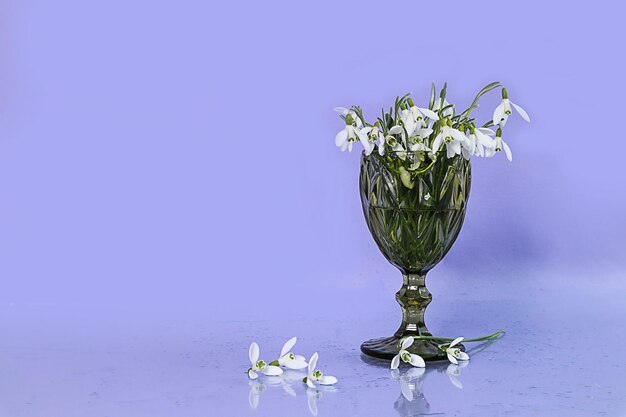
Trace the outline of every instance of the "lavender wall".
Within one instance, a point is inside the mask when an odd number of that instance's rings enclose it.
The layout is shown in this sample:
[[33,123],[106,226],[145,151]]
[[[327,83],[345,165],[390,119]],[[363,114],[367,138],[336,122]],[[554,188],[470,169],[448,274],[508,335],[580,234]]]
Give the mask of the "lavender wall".
[[[430,82],[449,83],[449,97],[464,106],[485,83],[500,79],[508,86],[512,99],[525,107],[534,121],[529,125],[516,117],[507,124],[506,138],[514,151],[513,164],[502,157],[475,161],[473,189],[466,224],[456,245],[438,269],[440,274],[495,280],[503,270],[516,269],[515,279],[523,280],[530,270],[558,271],[562,280],[592,277],[599,286],[603,277],[623,270],[626,238],[626,188],[622,171],[622,109],[625,92],[623,52],[625,5],[621,2],[570,3],[566,6],[545,1],[507,2],[447,2],[446,6],[403,2],[278,2],[26,1],[3,1],[0,26],[0,250],[1,304],[10,305],[88,306],[110,311],[115,308],[240,312],[298,311],[303,298],[285,297],[280,305],[266,302],[273,294],[327,293],[352,287],[373,297],[382,289],[398,287],[398,277],[374,247],[363,220],[357,190],[358,154],[340,154],[332,140],[342,124],[331,108],[360,103],[371,117],[400,94],[412,91],[420,104],[426,104]],[[483,101],[479,114],[490,115],[498,94]],[[240,301],[233,304],[225,294],[237,292]]]

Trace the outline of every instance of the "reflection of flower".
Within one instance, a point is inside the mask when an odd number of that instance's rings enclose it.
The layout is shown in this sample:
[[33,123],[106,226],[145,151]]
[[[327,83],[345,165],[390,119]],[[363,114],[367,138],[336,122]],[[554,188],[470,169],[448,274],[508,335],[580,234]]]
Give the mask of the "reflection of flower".
[[460,377],[461,369],[469,365],[469,361],[462,361],[457,364],[452,364],[454,363],[449,364],[445,371],[449,378],[451,383],[456,387],[463,390],[463,386],[461,382],[458,377]]
[[411,385],[415,388],[415,384],[413,384],[414,381],[419,379],[423,376],[425,372],[425,368],[409,368],[406,372],[402,373],[397,369],[391,369],[391,377],[399,382],[402,395],[409,401],[413,401],[414,397]]
[[302,380],[302,372],[288,370],[278,376],[268,376],[261,381],[260,379],[254,379],[249,381],[250,390],[249,391],[249,403],[251,408],[256,409],[259,404],[259,400],[261,393],[265,391],[269,387],[276,387],[281,386],[286,393],[291,396],[297,396],[296,392],[292,386],[297,381]]
[[336,392],[336,388],[329,386],[321,386],[316,389],[306,389],[308,406],[310,413],[314,416],[318,416],[318,408],[317,404],[319,400],[323,397],[324,393],[328,392],[332,393]]
[[413,344],[414,340],[413,336],[410,336],[402,340],[401,344],[401,348],[398,354],[392,359],[391,364],[391,369],[396,369],[399,367],[400,359],[405,362],[410,364],[416,367],[425,367],[425,363],[423,359],[420,355],[408,353],[407,349]]
[[452,341],[446,349],[446,353],[448,358],[451,363],[457,365],[459,360],[461,361],[465,361],[469,360],[469,355],[457,347],[453,347],[461,342],[465,338],[459,337]]

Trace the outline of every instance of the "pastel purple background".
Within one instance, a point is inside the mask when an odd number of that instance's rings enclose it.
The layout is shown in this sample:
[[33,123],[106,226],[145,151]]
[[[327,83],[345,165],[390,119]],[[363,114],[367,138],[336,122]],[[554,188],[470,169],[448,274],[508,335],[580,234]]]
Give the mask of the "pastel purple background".
[[[241,351],[245,368],[247,345],[256,335],[231,340],[239,331],[223,319],[272,320],[264,328],[283,337],[302,333],[293,317],[322,318],[389,312],[392,321],[379,326],[392,331],[397,313],[392,294],[400,285],[399,274],[379,255],[362,218],[357,186],[359,154],[341,154],[332,142],[342,123],[331,108],[359,104],[373,118],[398,95],[411,91],[419,105],[426,105],[431,81],[449,84],[449,98],[464,108],[483,85],[502,79],[514,100],[530,112],[531,125],[513,115],[504,133],[513,150],[513,164],[502,156],[474,162],[472,192],[464,229],[451,252],[433,272],[429,285],[436,297],[429,314],[445,316],[446,308],[458,302],[453,288],[462,288],[475,302],[496,300],[516,283],[522,290],[544,284],[558,300],[565,285],[623,296],[626,241],[626,187],[623,175],[622,111],[625,92],[623,48],[625,5],[621,2],[570,3],[478,1],[435,4],[398,2],[273,2],[29,1],[3,0],[0,12],[0,328],[7,337],[6,346],[51,346],[128,337],[156,341],[163,323],[179,330],[190,322],[202,324],[187,333],[206,333]],[[499,98],[497,93],[483,99],[478,114],[489,117]],[[443,321],[440,330],[458,332],[467,325]],[[571,296],[571,309],[583,308],[590,298]],[[613,325],[624,326],[623,314],[616,315]],[[509,325],[505,318],[484,329]],[[207,347],[208,362],[218,354]],[[324,340],[324,333],[308,336]]]

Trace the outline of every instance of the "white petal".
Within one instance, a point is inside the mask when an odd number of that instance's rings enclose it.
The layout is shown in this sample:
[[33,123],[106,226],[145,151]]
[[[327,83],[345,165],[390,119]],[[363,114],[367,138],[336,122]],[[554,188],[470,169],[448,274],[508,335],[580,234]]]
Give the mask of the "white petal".
[[403,341],[401,346],[403,350],[405,350],[413,344],[414,340],[413,336],[406,337]]
[[464,338],[463,337],[459,337],[455,339],[450,343],[449,348],[450,348],[456,345],[461,342]]
[[467,136],[466,138],[465,134],[458,130],[453,128],[450,128],[449,131],[451,136],[456,140],[462,143],[468,141]]
[[413,401],[413,394],[407,382],[401,379],[400,383],[400,387],[402,395],[409,401]]
[[469,360],[469,355],[465,352],[459,352],[456,356],[457,359],[460,360],[465,361]]
[[435,120],[439,120],[439,118],[437,114],[431,110],[426,108],[418,108],[421,113],[425,116],[431,119]]
[[267,365],[267,366],[263,368],[260,372],[266,375],[271,376],[275,376],[280,375],[284,372],[283,371],[280,367],[272,365]]
[[305,361],[306,363],[306,358],[304,356],[300,355],[294,355],[294,360],[301,361]]
[[284,366],[290,369],[298,370],[307,368],[308,365],[306,361],[302,360],[289,359],[288,361],[285,361]]
[[348,109],[344,107],[335,107],[333,110],[345,116],[349,114],[349,109]]
[[502,143],[506,156],[509,161],[512,161],[512,153],[507,143],[503,141],[502,142]]
[[297,341],[297,337],[293,337],[287,341],[283,346],[281,350],[280,357],[282,357],[289,353]]
[[399,354],[395,356],[394,356],[391,362],[390,370],[391,369],[397,369],[399,366],[400,359],[400,355]]
[[494,125],[498,125],[504,117],[505,115],[505,103],[503,100],[496,108],[493,115],[493,119],[492,121]]
[[258,378],[258,374],[254,371],[251,368],[249,371],[248,369],[248,374],[249,378],[253,380]]
[[422,357],[416,354],[411,354],[410,361],[410,363],[412,366],[421,368],[425,367],[425,363]]
[[317,365],[318,358],[319,356],[317,352],[315,352],[311,357],[308,364],[308,374],[310,375],[314,372]]
[[403,128],[401,126],[397,125],[395,125],[389,130],[389,134],[400,134],[404,132]]
[[426,138],[430,136],[432,134],[433,130],[430,128],[424,128],[422,129],[416,129],[414,133],[422,138]]
[[436,137],[433,143],[433,144],[432,148],[433,152],[437,152],[439,150],[441,143],[443,140],[443,134],[441,131]]
[[259,355],[259,347],[257,343],[256,342],[252,342],[249,349],[249,359],[253,367],[255,366],[257,361],[258,361]]
[[489,128],[477,128],[476,130],[486,135],[495,135],[496,133],[495,131]]
[[317,382],[321,385],[332,385],[337,383],[338,382],[336,377],[332,376],[328,376],[325,375]]
[[336,136],[335,141],[336,146],[341,147],[345,144],[348,138],[348,129],[343,128]]
[[450,362],[456,365],[457,363],[458,365],[458,361],[456,359],[451,353],[447,352],[447,356]]
[[307,381],[306,383],[309,388],[313,388],[313,389],[315,388],[315,384],[312,382],[311,378],[307,377]]
[[520,106],[512,102],[509,103],[514,107],[524,120],[530,123],[530,118],[526,111]]
[[353,148],[353,142],[348,142],[348,151],[351,152],[352,152]]

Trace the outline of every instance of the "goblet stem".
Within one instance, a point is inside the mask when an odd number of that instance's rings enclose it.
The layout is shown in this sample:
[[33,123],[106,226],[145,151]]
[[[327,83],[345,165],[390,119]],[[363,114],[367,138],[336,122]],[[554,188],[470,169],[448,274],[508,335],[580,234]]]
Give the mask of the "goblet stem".
[[410,273],[405,273],[403,276],[403,284],[400,290],[396,294],[396,301],[400,304],[402,311],[402,324],[395,334],[395,336],[400,338],[412,335],[427,336],[433,335],[428,330],[425,324],[424,316],[426,308],[430,303],[432,299],[432,295],[425,285],[426,274]]

